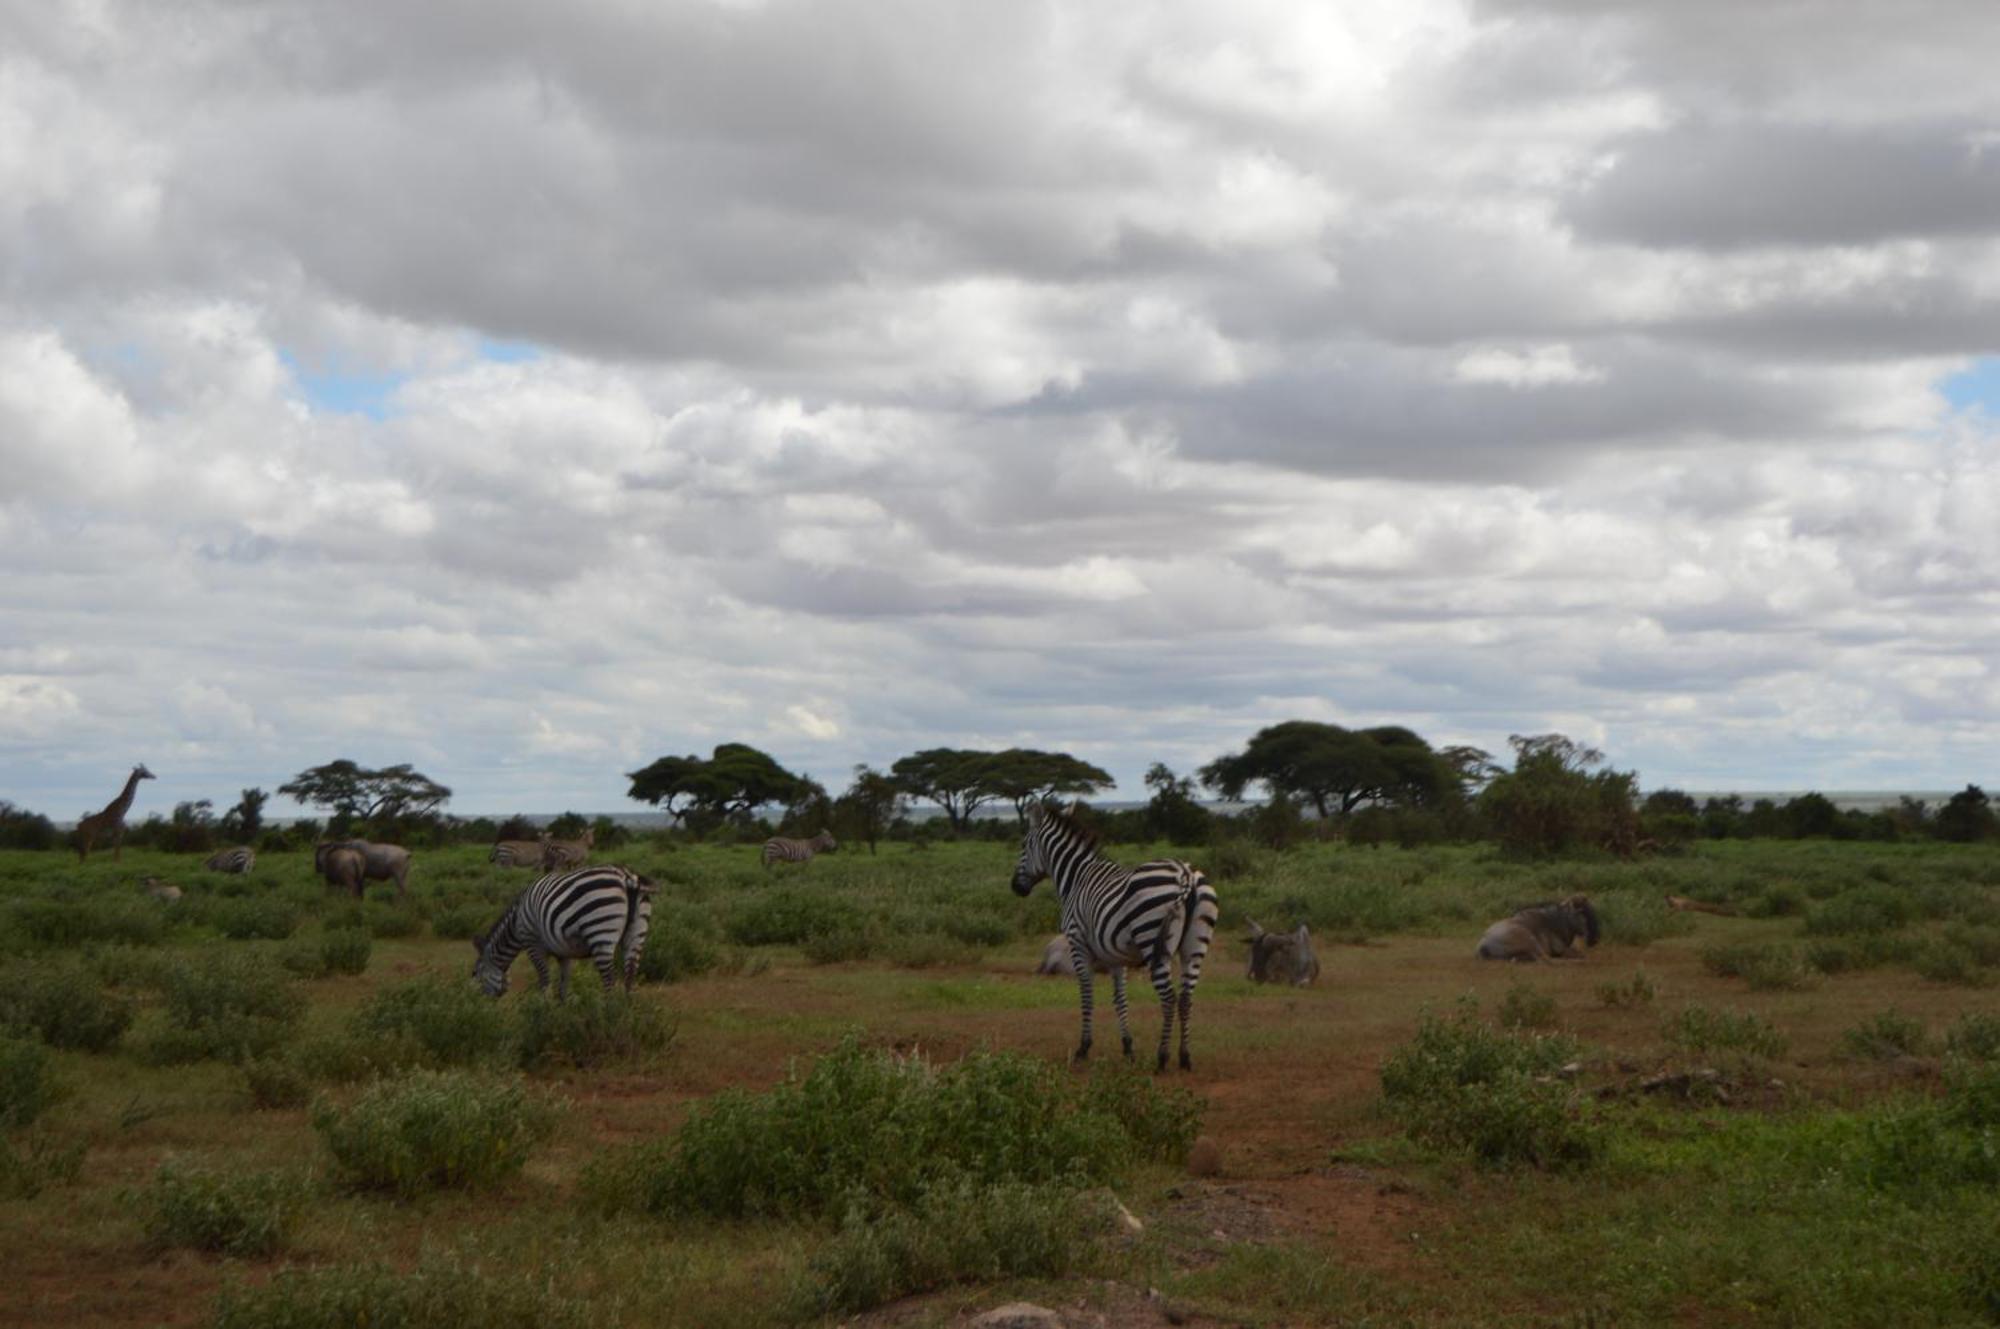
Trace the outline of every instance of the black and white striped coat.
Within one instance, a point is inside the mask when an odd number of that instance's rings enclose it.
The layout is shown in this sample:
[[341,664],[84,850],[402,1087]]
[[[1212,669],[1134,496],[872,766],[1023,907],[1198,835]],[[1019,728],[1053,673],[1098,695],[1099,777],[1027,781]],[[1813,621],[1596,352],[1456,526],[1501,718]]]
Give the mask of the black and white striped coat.
[[1080,992],[1082,1031],[1075,1058],[1087,1058],[1092,1042],[1093,968],[1109,969],[1125,1055],[1132,1055],[1125,987],[1126,967],[1145,966],[1161,1003],[1162,1024],[1157,1065],[1165,1070],[1176,1003],[1173,963],[1179,961],[1180,1068],[1190,1070],[1189,1033],[1192,999],[1219,915],[1216,893],[1201,870],[1180,860],[1159,860],[1128,867],[1098,856],[1094,838],[1063,813],[1038,803],[1029,808],[1027,829],[1011,885],[1024,898],[1044,876],[1054,879],[1061,903],[1060,926],[1069,943]]
[[545,866],[548,841],[546,836],[533,841],[503,840],[496,842],[489,854],[489,861],[499,866],[521,868],[539,868]]
[[219,851],[208,858],[202,866],[207,870],[240,875],[249,873],[255,866],[255,852],[247,847],[235,847]]
[[508,989],[508,970],[521,951],[527,952],[543,989],[548,985],[547,957],[554,956],[559,963],[558,999],[565,997],[571,960],[589,958],[595,965],[607,992],[614,985],[622,952],[625,988],[634,983],[650,925],[651,905],[655,882],[621,867],[602,865],[547,874],[525,889],[494,925],[473,942],[477,957],[473,973],[489,996],[498,997]]
[[777,862],[802,863],[810,861],[816,853],[835,850],[838,844],[828,830],[823,829],[809,840],[774,837],[765,842],[761,856],[762,865],[767,869]]

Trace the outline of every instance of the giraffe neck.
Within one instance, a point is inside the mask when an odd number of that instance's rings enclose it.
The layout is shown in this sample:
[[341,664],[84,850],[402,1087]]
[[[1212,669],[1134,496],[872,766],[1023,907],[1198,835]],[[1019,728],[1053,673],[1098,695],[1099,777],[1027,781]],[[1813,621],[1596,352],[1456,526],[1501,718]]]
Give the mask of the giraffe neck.
[[136,769],[129,777],[120,795],[104,809],[104,815],[122,819],[134,800],[137,785],[141,777]]

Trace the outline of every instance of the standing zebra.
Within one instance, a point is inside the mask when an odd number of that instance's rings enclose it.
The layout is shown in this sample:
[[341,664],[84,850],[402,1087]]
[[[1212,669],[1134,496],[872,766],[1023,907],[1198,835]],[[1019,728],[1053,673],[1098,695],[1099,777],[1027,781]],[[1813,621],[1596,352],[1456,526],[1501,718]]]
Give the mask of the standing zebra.
[[503,867],[540,868],[546,865],[548,838],[545,834],[533,841],[503,840],[496,842],[489,854],[489,861]]
[[1098,856],[1095,838],[1064,813],[1039,803],[1029,807],[1027,829],[1011,885],[1024,898],[1043,877],[1053,877],[1059,895],[1061,928],[1068,941],[1080,991],[1082,1031],[1075,1059],[1087,1058],[1092,1042],[1093,967],[1109,967],[1123,1048],[1130,1057],[1134,1047],[1128,1027],[1125,968],[1145,964],[1160,1000],[1163,1019],[1156,1067],[1165,1071],[1175,1007],[1173,960],[1178,956],[1181,974],[1179,1066],[1191,1070],[1188,1036],[1193,993],[1220,913],[1215,892],[1202,871],[1180,860],[1157,860],[1130,868]]
[[542,838],[544,849],[543,867],[552,870],[583,866],[588,862],[591,850],[594,845],[594,826],[585,830],[577,838],[568,840],[552,839],[545,832]]
[[619,953],[623,951],[625,988],[629,991],[635,979],[649,928],[655,882],[621,867],[606,865],[547,874],[529,886],[488,930],[473,942],[477,957],[473,973],[489,996],[498,997],[508,989],[508,970],[519,953],[527,950],[542,989],[548,987],[547,956],[556,956],[560,967],[557,1000],[565,998],[571,960],[588,957],[596,965],[607,992],[614,985]]
[[763,844],[761,855],[762,866],[768,870],[775,862],[804,863],[809,861],[818,853],[837,849],[836,841],[827,829],[823,829],[809,840],[774,837]]
[[205,870],[241,875],[249,873],[255,866],[255,852],[248,847],[235,847],[222,850],[210,856],[203,864]]

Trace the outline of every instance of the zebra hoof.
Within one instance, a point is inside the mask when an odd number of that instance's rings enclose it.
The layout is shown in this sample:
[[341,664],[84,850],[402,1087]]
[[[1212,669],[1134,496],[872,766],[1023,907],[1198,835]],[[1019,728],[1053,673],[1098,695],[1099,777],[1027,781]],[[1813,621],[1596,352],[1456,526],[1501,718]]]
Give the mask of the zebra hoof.
[[1128,1038],[1123,1041],[1123,1054],[1125,1058],[1129,1060],[1133,1058],[1134,1054],[1134,1045],[1131,1039]]
[[1187,1052],[1183,1051],[1179,1057],[1179,1068],[1183,1071],[1192,1071],[1192,1067],[1191,1058]]

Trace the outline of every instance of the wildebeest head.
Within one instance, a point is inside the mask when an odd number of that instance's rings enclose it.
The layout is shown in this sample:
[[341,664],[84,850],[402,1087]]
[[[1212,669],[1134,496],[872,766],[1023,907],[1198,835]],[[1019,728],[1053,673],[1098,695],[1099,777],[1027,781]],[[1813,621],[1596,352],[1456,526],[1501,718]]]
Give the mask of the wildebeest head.
[[1587,945],[1594,947],[1600,941],[1601,931],[1599,919],[1587,896],[1580,893],[1569,897],[1563,901],[1564,905],[1574,912],[1583,925]]

